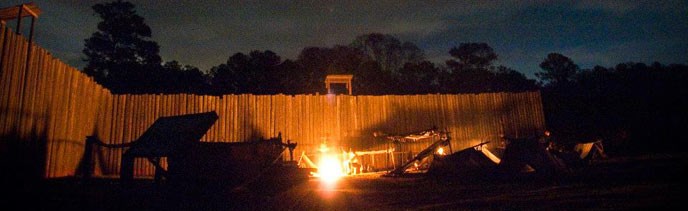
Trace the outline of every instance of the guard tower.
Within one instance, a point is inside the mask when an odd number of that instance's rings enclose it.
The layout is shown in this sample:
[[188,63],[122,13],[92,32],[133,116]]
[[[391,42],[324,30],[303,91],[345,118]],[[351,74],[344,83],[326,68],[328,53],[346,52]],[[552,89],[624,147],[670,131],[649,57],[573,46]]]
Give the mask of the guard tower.
[[21,22],[24,17],[31,17],[31,26],[29,34],[29,38],[28,42],[30,47],[27,49],[26,62],[25,68],[28,70],[30,65],[32,46],[34,34],[35,19],[41,14],[41,10],[32,2],[30,3],[17,5],[12,7],[0,8],[0,20],[4,23],[9,20],[17,19],[16,25],[16,29],[15,33],[21,34]]
[[352,95],[352,90],[351,81],[354,75],[348,74],[345,75],[327,75],[325,80],[325,84],[327,92],[327,93],[331,93],[331,84],[345,84],[346,87],[349,95]]
[[31,17],[31,25],[29,37],[29,43],[31,43],[33,39],[33,34],[34,30],[35,20],[41,14],[41,10],[32,2],[30,3],[17,5],[12,7],[0,8],[0,20],[4,22],[10,20],[17,19],[16,29],[15,33],[21,34],[21,22],[23,17]]

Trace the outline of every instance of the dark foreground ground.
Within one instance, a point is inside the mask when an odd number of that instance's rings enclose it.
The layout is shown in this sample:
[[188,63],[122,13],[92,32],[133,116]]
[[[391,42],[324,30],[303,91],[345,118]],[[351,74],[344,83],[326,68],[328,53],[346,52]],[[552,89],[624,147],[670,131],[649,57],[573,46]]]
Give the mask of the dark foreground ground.
[[49,180],[25,185],[2,199],[3,208],[16,207],[20,209],[75,210],[341,210],[458,209],[567,209],[624,209],[679,208],[686,203],[683,196],[688,174],[688,155],[648,155],[644,156],[610,158],[568,175],[555,178],[543,178],[533,175],[522,175],[510,177],[460,178],[432,178],[418,173],[399,178],[382,177],[378,174],[368,174],[343,178],[330,187],[315,178],[295,184],[276,184],[268,182],[258,182],[244,189],[231,189],[215,184],[182,188],[165,184],[155,185],[149,180],[140,180],[128,186],[124,186],[115,179],[96,179],[85,181],[69,178]]

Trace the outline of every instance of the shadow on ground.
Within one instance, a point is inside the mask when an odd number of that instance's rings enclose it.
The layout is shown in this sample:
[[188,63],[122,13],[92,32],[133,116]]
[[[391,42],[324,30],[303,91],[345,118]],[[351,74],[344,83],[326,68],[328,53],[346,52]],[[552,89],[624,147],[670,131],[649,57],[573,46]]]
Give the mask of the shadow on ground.
[[73,178],[43,180],[32,189],[19,190],[15,195],[18,207],[48,209],[121,210],[125,209],[142,210],[352,210],[374,209],[379,210],[425,209],[625,209],[670,208],[678,206],[682,199],[682,185],[686,183],[688,156],[660,154],[629,157],[618,157],[598,162],[571,174],[553,178],[545,178],[527,174],[508,177],[467,178],[433,177],[417,174],[397,178],[388,178],[375,174],[346,177],[331,185],[327,185],[314,178],[297,183],[258,182],[241,189],[224,188],[220,183],[202,184],[192,187],[180,187],[167,184],[155,184],[150,180],[137,180],[125,187],[116,179],[93,179],[86,181]]

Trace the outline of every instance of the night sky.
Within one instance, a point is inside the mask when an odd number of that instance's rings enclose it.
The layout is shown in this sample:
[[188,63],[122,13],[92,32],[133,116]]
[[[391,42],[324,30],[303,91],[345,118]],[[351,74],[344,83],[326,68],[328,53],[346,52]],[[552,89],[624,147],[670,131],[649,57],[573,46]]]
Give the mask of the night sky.
[[[252,50],[272,50],[285,59],[295,59],[302,49],[309,46],[330,47],[337,44],[347,45],[358,35],[375,32],[395,35],[402,41],[411,41],[425,51],[426,57],[437,64],[442,64],[449,58],[448,49],[464,42],[485,42],[494,48],[499,57],[498,64],[514,68],[532,78],[539,69],[538,64],[552,51],[572,58],[581,68],[591,68],[595,65],[610,67],[623,62],[635,62],[688,63],[688,1],[578,1],[574,4],[567,1],[500,1],[496,4],[491,1],[451,1],[447,3],[412,1],[300,1],[296,4],[289,1],[243,1],[237,2],[211,1],[131,1],[153,31],[153,38],[161,47],[161,55],[165,61],[176,60],[205,70],[225,62],[230,55],[239,52],[247,53]],[[64,61],[79,68],[84,66],[82,50],[86,38],[96,31],[96,26],[99,21],[90,7],[98,1],[34,0],[43,11],[36,25],[36,42]],[[30,1],[7,0],[0,3],[1,8]]]

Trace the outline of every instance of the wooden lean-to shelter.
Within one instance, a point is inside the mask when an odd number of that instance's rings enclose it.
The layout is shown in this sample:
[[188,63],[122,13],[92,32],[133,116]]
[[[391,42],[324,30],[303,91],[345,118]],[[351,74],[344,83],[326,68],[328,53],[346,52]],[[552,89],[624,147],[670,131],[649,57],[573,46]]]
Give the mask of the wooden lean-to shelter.
[[[272,168],[279,168],[284,171],[291,171],[282,173],[294,173],[295,169],[280,168],[283,151],[290,147],[292,151],[296,144],[283,143],[281,137],[245,142],[224,143],[220,142],[199,142],[218,118],[216,112],[205,112],[201,113],[162,117],[157,119],[138,139],[124,144],[114,145],[106,144],[94,137],[89,137],[89,143],[106,147],[125,148],[121,161],[120,178],[124,181],[131,181],[134,177],[134,169],[135,159],[140,158],[146,159],[156,167],[155,174],[156,181],[164,178],[174,183],[181,183],[212,182],[234,186],[253,181]],[[167,169],[162,165],[161,160],[167,160]],[[91,159],[95,156],[89,155],[85,159]]]

